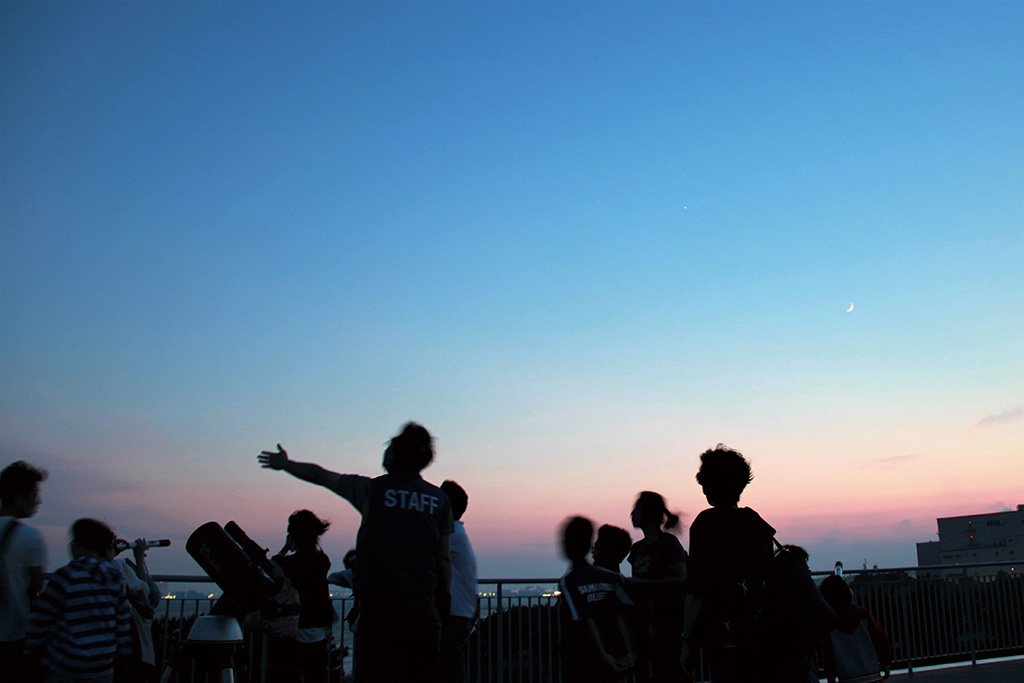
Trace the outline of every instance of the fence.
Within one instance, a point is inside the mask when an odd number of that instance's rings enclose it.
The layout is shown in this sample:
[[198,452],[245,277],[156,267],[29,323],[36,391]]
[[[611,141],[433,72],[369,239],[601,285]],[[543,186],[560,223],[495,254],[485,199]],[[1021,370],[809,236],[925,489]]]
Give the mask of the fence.
[[[855,593],[855,601],[872,612],[891,639],[896,660],[893,667],[911,670],[917,666],[1024,654],[1024,577],[1019,576],[1013,562],[945,567],[848,570],[844,573]],[[559,647],[561,633],[557,611],[556,579],[489,579],[480,581],[481,618],[469,640],[468,663],[469,680],[474,683],[553,683],[561,681]],[[165,599],[153,625],[159,669],[187,635],[189,625],[197,615],[208,613],[214,602],[213,598]],[[336,597],[333,603],[342,620],[335,626],[332,681],[346,680],[345,673],[351,671],[351,634],[344,620],[353,606],[352,597]],[[259,643],[250,634],[241,654],[238,680],[263,683]],[[164,583],[209,581],[204,577],[156,576]]]

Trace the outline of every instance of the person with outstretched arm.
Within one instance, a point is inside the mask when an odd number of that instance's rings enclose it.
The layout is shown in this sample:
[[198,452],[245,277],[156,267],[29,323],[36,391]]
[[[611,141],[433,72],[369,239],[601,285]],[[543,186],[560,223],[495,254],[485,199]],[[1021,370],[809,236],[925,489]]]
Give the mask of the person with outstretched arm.
[[441,625],[448,615],[451,583],[450,537],[454,529],[451,506],[443,490],[423,480],[420,473],[434,458],[433,438],[423,426],[410,422],[390,441],[383,456],[384,475],[375,478],[333,472],[318,465],[293,461],[279,443],[277,451],[264,451],[257,457],[261,467],[284,471],[304,481],[323,486],[349,501],[362,515],[356,546],[359,559],[354,568],[353,589],[361,608],[354,663],[356,681],[429,681],[433,683],[439,677]]

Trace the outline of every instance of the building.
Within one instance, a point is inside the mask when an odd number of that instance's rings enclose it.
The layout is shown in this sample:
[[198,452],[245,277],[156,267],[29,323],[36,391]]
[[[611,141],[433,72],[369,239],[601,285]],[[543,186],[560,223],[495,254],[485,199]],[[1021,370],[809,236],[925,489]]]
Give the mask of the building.
[[[917,543],[918,566],[955,565],[992,562],[1020,562],[1024,572],[1024,505],[1017,505],[1017,510],[937,519],[939,541]],[[1015,572],[1016,567],[991,568],[981,573],[992,574],[1000,571]]]

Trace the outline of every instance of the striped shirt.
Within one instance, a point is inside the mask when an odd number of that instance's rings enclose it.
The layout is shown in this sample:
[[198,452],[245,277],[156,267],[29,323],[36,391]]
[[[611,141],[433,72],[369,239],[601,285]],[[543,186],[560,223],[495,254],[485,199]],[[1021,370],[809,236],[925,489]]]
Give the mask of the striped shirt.
[[49,668],[76,674],[91,674],[109,670],[113,667],[115,655],[127,657],[131,649],[131,620],[124,577],[116,566],[104,560],[88,557],[78,557],[56,571],[34,603],[30,617],[25,646],[26,657],[41,657]]

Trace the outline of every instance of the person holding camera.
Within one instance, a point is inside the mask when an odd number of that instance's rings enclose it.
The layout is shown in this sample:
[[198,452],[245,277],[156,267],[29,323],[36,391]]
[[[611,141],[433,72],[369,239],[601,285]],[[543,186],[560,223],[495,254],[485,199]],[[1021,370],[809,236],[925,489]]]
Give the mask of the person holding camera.
[[157,680],[152,625],[155,612],[161,601],[160,589],[150,575],[145,558],[148,547],[146,539],[141,538],[131,543],[118,538],[115,548],[118,554],[130,549],[134,560],[123,557],[114,560],[114,564],[121,570],[125,578],[132,623],[132,657],[130,661],[130,680],[134,683],[148,683]]

